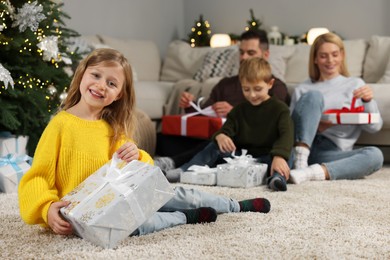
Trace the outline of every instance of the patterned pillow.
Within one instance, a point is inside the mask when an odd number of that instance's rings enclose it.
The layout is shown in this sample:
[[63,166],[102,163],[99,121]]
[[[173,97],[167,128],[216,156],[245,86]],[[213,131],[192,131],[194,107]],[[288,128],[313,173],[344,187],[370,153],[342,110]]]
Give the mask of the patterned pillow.
[[207,53],[203,61],[201,68],[194,74],[193,79],[202,82],[209,78],[216,77],[228,77],[233,76],[238,74],[239,64],[238,49],[237,45],[233,47],[227,48],[220,50],[213,50]]

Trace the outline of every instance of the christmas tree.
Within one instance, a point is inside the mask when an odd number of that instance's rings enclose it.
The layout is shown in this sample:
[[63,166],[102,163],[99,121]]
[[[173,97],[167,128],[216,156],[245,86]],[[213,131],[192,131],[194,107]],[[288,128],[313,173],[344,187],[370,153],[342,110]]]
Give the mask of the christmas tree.
[[0,129],[2,133],[9,132],[15,135],[29,135],[28,152],[32,156],[39,138],[52,115],[56,110],[60,103],[66,96],[66,91],[70,83],[73,72],[72,68],[79,60],[82,55],[71,49],[71,39],[79,35],[74,31],[65,27],[64,19],[70,17],[61,10],[62,5],[48,0],[25,1],[19,0],[0,0],[0,104],[1,108],[0,121]]
[[260,30],[262,23],[259,19],[255,18],[254,14],[253,9],[250,9],[250,20],[247,21],[248,26],[245,27],[245,29],[246,31],[251,30]]
[[210,46],[210,37],[211,31],[209,22],[207,20],[203,20],[203,15],[200,15],[199,21],[195,21],[195,24],[193,28],[192,26],[191,33],[187,36],[189,36],[189,42],[191,46],[191,47]]

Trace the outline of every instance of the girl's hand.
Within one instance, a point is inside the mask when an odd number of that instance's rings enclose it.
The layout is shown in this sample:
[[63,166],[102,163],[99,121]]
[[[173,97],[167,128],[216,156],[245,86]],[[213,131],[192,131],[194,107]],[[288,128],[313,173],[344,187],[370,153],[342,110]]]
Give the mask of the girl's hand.
[[220,151],[224,153],[231,152],[235,151],[236,149],[234,143],[231,138],[224,134],[218,134],[215,138],[218,144]]
[[118,158],[123,160],[127,162],[129,162],[133,160],[138,160],[139,156],[139,150],[137,146],[133,143],[132,142],[128,142],[124,144],[117,150]]
[[47,218],[48,216],[48,224],[53,231],[57,234],[64,235],[68,235],[72,234],[73,230],[71,224],[65,220],[64,220],[60,214],[60,208],[64,207],[70,204],[70,202],[64,201],[60,201],[56,202],[53,202],[50,206],[49,208]]
[[374,97],[372,88],[368,85],[365,85],[361,87],[355,90],[354,90],[353,94],[355,98],[360,98],[364,101],[362,102],[370,102],[373,98]]
[[290,171],[288,164],[285,159],[279,156],[274,156],[272,161],[271,168],[271,172],[270,170],[271,176],[275,171],[277,172],[284,176],[286,179],[287,180],[289,179]]

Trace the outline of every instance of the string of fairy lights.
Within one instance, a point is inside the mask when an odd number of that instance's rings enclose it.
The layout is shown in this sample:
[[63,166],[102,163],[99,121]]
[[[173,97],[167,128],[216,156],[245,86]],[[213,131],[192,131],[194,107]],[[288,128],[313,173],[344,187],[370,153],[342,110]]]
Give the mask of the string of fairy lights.
[[[54,83],[26,73],[25,75],[20,75],[17,79],[13,79],[16,86],[25,89],[47,89],[47,95],[44,97],[48,100],[52,99],[57,93],[57,89],[53,86]],[[39,47],[47,36],[45,34],[45,29],[50,31],[50,26],[48,25],[44,28],[37,28],[37,30],[33,32],[35,40],[33,39],[26,38],[18,51],[22,55],[32,56],[36,52],[46,62],[44,54],[45,50]],[[0,35],[9,28],[6,22],[12,20],[12,14],[6,8],[0,11]],[[60,52],[58,52],[55,57],[51,57],[48,61],[54,68],[58,69],[62,68],[59,63],[64,61]],[[62,36],[62,32],[58,24],[58,20],[54,18],[51,24],[56,28],[52,32],[59,40]],[[6,46],[10,45],[10,41],[15,40],[12,38],[4,37],[0,37],[0,46]],[[13,8],[9,0],[1,0],[0,3],[5,6],[13,12],[12,8]],[[64,92],[59,95],[61,101],[66,98],[67,87],[65,87]],[[7,87],[5,84],[0,84],[0,96]],[[51,112],[50,106],[47,111]],[[29,1],[26,3],[30,4],[33,2]],[[40,4],[36,6],[42,6]],[[36,40],[36,43],[33,42]]]

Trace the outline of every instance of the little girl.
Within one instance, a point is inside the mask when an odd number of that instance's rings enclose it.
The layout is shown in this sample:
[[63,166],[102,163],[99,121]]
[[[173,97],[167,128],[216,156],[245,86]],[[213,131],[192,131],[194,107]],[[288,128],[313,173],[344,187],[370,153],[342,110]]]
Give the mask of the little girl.
[[[135,122],[134,116],[135,100],[131,67],[124,56],[116,50],[103,48],[95,50],[82,61],[77,68],[66,99],[48,125],[42,135],[36,149],[32,167],[24,176],[20,183],[18,192],[21,217],[27,224],[39,224],[50,228],[57,234],[68,235],[73,233],[71,225],[61,217],[59,210],[70,203],[59,200],[112,158],[115,151],[119,158],[128,162],[135,160],[153,164],[153,160],[145,151],[138,149],[131,138],[133,133]],[[271,208],[268,200],[260,198],[238,202],[238,201],[194,190],[175,188],[176,194],[160,211],[164,209],[169,212],[157,212],[133,234],[144,234],[181,224],[192,223],[212,222],[216,220],[217,212],[257,211],[267,213]]]

